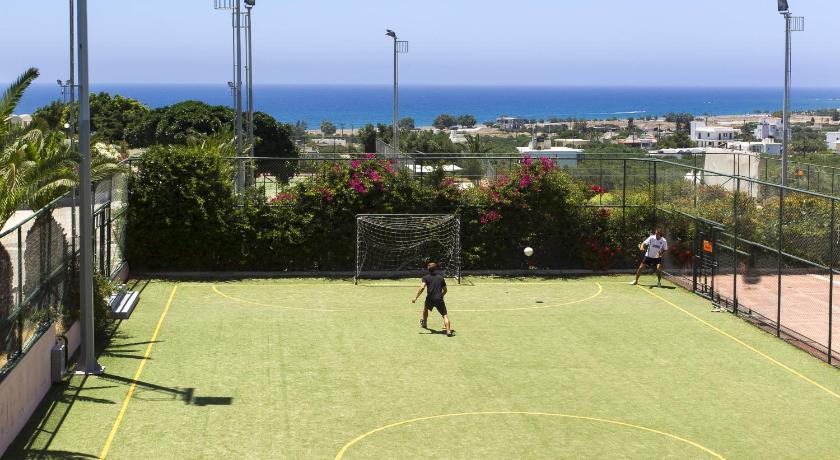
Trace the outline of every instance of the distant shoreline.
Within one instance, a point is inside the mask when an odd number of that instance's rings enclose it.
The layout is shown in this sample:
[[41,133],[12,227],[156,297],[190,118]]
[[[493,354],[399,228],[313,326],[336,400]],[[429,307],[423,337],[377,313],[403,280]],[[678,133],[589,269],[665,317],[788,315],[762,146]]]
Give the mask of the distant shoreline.
[[[771,112],[782,107],[782,88],[711,87],[699,88],[665,87],[505,86],[460,86],[402,85],[400,93],[400,117],[413,117],[417,126],[430,126],[435,117],[443,113],[473,115],[480,124],[502,115],[546,120],[550,118],[589,120],[615,118],[625,120],[632,115],[636,119],[657,115],[661,118],[668,112],[736,116],[753,115],[753,111]],[[288,124],[302,119],[313,130],[323,121],[330,121],[338,128],[344,123],[346,130],[367,124],[390,123],[393,103],[390,87],[386,85],[259,85],[254,86],[256,108]],[[95,92],[104,91],[136,99],[153,109],[186,100],[198,100],[213,105],[231,106],[231,95],[226,85],[209,84],[94,84],[91,89]],[[791,105],[792,110],[840,108],[840,88],[815,88],[794,88]],[[62,98],[58,85],[42,83],[30,87],[19,106],[18,113],[30,113],[39,107]]]

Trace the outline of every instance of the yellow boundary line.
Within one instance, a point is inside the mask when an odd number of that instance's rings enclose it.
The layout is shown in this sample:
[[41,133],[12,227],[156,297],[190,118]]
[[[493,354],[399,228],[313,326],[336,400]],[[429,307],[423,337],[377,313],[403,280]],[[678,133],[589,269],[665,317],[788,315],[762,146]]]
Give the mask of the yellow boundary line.
[[734,336],[726,332],[687,310],[659,295],[639,286],[640,289],[664,302],[707,326],[722,335],[741,345],[751,351],[761,356],[774,364],[798,377],[804,381],[817,387],[835,398],[840,399],[840,394],[837,393],[784,364],[754,347],[746,343]]
[[518,415],[555,417],[596,422],[610,424],[635,429],[652,433],[679,441],[697,448],[720,460],[726,460],[723,456],[695,442],[673,434],[651,428],[624,422],[607,419],[566,414],[555,413],[514,411],[490,411],[486,412],[473,412],[446,414],[422,417],[407,420],[394,423],[374,429],[357,437],[344,445],[336,455],[334,460],[341,460],[351,446],[370,436],[379,432],[400,426],[429,420],[453,417],[497,415]]
[[100,460],[104,460],[107,456],[111,446],[115,438],[132,396],[134,392],[144,367],[159,333],[165,318],[173,300],[178,286],[174,285],[172,290],[162,313],[156,326],[146,350],[137,370],[134,375],[120,410],[112,428],[99,456]]
[[[221,292],[215,284],[211,285],[213,291],[220,296],[236,302],[245,303],[264,307],[285,309],[302,311],[325,312],[373,313],[382,313],[383,310],[332,309],[320,309],[296,307],[273,304],[268,304],[235,297]],[[500,309],[488,309],[484,310],[476,309],[461,309],[453,308],[452,312],[458,313],[463,312],[475,312],[488,313],[508,311],[515,311],[545,309],[552,308],[580,303],[588,301],[600,296],[603,292],[603,287],[600,282],[596,282],[597,292],[587,298],[556,304],[527,307]],[[413,309],[398,309],[397,311],[413,311]],[[409,284],[405,287],[411,287]]]

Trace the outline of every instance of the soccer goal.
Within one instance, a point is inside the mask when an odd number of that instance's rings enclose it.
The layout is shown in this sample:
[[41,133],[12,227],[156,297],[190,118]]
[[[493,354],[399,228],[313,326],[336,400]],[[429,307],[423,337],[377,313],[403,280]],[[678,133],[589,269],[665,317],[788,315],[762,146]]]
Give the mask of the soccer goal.
[[428,262],[433,261],[437,263],[442,274],[449,277],[455,277],[459,284],[461,279],[460,252],[460,218],[456,215],[424,214],[365,214],[356,216],[356,267],[355,282],[364,277],[398,276],[423,271]]

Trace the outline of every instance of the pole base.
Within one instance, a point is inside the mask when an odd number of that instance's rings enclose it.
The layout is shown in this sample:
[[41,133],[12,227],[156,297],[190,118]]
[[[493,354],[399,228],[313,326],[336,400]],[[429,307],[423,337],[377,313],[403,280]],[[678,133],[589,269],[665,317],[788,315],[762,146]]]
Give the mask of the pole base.
[[94,369],[91,371],[87,371],[83,363],[79,363],[74,371],[74,375],[101,375],[105,373],[105,367],[98,363],[99,362],[94,362]]

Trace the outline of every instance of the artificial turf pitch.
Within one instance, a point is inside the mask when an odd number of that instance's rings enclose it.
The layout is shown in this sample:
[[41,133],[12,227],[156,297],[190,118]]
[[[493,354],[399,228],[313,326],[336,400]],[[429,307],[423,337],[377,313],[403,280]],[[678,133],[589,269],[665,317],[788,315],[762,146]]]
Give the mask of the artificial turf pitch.
[[[111,346],[99,357],[108,374],[102,377],[74,378],[67,384],[55,387],[9,452],[7,457],[108,458],[606,458],[836,458],[840,449],[840,372],[731,315],[711,312],[709,303],[680,289],[629,286],[629,277],[592,277],[568,280],[524,280],[473,278],[459,286],[450,281],[447,301],[456,336],[451,338],[419,328],[420,306],[409,303],[418,281],[369,281],[357,286],[348,281],[280,280],[204,283],[139,282],[143,299],[131,319],[120,323]],[[443,323],[434,311],[428,325],[440,332]]]

